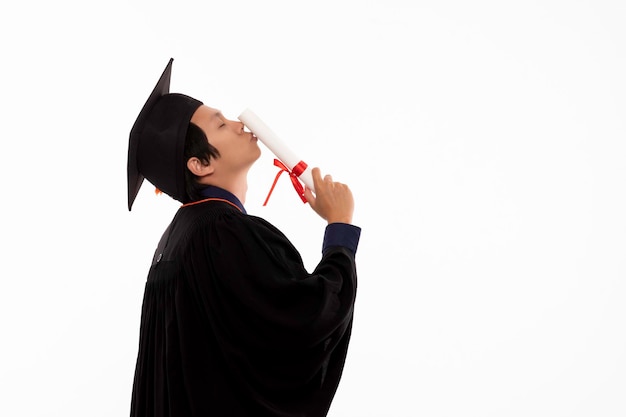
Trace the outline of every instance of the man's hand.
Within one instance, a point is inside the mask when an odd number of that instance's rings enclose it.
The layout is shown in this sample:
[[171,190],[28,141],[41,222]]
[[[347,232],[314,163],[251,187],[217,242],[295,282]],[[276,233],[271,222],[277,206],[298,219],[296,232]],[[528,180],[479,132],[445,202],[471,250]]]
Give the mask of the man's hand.
[[326,175],[322,180],[320,169],[316,167],[312,169],[312,174],[315,191],[314,195],[310,189],[306,188],[304,194],[312,209],[321,217],[329,223],[347,223],[351,225],[354,208],[354,201],[351,190],[345,184],[333,181],[331,175]]

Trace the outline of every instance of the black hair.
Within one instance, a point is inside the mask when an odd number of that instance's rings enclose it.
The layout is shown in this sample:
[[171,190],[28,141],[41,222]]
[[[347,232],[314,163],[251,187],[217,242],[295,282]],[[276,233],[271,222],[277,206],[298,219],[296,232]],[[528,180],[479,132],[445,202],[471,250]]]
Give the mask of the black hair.
[[[210,158],[218,158],[220,155],[218,150],[210,144],[203,130],[198,126],[190,122],[186,134],[184,149],[184,156],[185,164],[191,157],[197,157],[204,165],[210,165]],[[202,199],[200,192],[204,186],[198,183],[197,178],[185,165],[185,185],[187,197],[190,201],[196,201]]]

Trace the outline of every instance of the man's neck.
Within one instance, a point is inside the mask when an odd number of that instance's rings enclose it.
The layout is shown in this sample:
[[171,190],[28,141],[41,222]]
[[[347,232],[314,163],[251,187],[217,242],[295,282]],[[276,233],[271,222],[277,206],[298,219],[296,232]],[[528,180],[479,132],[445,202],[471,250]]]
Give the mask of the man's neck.
[[202,181],[203,184],[208,185],[219,187],[231,193],[240,200],[241,204],[245,204],[246,195],[248,187],[247,180],[247,175],[245,174],[239,177],[231,178],[225,179],[227,178],[212,177],[206,181]]
[[244,181],[246,182],[234,184],[230,186],[219,186],[222,188],[230,192],[234,195],[240,200],[241,204],[245,204],[247,190],[248,188],[247,181]]

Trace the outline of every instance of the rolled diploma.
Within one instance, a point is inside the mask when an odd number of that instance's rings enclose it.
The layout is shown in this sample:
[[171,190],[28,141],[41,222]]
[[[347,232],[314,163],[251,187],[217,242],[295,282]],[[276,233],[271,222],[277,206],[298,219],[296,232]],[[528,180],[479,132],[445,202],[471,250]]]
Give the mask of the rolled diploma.
[[[269,150],[282,162],[291,170],[301,161],[293,152],[266,124],[251,110],[247,107],[238,117],[238,118]],[[311,172],[311,167],[307,166],[305,170],[299,177],[305,184],[308,188],[315,192]]]

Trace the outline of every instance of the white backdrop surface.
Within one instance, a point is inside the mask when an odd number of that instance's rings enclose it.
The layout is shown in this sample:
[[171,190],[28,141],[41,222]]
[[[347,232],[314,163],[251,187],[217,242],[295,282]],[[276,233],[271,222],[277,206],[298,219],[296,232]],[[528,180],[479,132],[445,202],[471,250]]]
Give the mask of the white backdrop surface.
[[[38,0],[0,5],[1,145],[3,265],[0,292],[0,416],[121,416],[128,415],[144,283],[154,247],[179,204],[144,184],[131,213],[126,208],[126,158],[128,134],[136,116],[171,56],[174,60],[171,90],[194,96],[233,119],[249,106],[308,162],[351,186],[356,199],[355,224],[364,228],[358,253],[359,287],[353,335],[345,371],[329,416],[521,417],[626,416],[626,117],[626,4],[622,1],[400,1],[166,1],[48,2]],[[276,173],[269,150],[251,170],[246,208],[276,224],[296,244],[311,271],[319,259],[324,222],[298,200],[286,177],[280,181],[267,208],[261,205]]]

